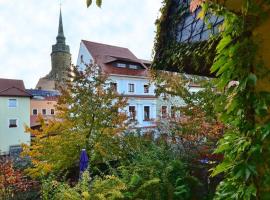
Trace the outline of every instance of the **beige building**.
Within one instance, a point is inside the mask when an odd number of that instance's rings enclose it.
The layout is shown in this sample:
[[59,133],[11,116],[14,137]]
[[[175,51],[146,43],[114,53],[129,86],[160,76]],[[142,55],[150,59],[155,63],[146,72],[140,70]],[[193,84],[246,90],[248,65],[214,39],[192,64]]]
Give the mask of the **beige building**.
[[45,119],[53,119],[57,113],[56,108],[57,101],[59,94],[57,91],[34,90],[26,90],[34,97],[31,99],[30,106],[30,126],[33,128],[37,128],[41,125],[40,124],[38,121],[38,116],[42,116]]

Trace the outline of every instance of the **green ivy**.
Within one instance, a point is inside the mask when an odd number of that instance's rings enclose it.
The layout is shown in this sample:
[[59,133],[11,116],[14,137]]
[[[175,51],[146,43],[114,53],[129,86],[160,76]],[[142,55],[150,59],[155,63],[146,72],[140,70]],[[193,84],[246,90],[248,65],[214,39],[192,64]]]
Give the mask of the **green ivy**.
[[[215,54],[215,49],[217,44],[220,39],[218,35],[212,35],[210,40],[191,43],[181,43],[177,42],[177,27],[179,23],[189,9],[184,7],[180,4],[179,5],[173,0],[163,0],[163,6],[161,9],[161,17],[156,21],[156,25],[157,29],[154,48],[154,60],[152,64],[153,69],[192,73],[193,74],[209,74],[209,69],[212,65]],[[175,8],[178,11],[174,11]]]
[[[212,10],[217,14],[221,14],[224,18],[223,31],[221,34],[221,39],[216,49],[217,54],[211,69],[212,72],[219,76],[216,83],[219,88],[225,91],[227,97],[223,107],[221,118],[229,128],[225,132],[224,137],[220,140],[216,153],[224,153],[224,161],[214,169],[212,174],[213,176],[222,173],[226,176],[220,184],[217,190],[215,199],[219,200],[224,199],[270,199],[270,171],[269,167],[270,163],[270,150],[269,146],[270,134],[270,120],[264,120],[268,113],[270,106],[270,93],[266,91],[258,92],[256,88],[257,79],[261,79],[261,75],[257,70],[263,68],[262,61],[257,58],[258,49],[260,44],[252,36],[252,31],[259,23],[255,20],[250,19],[250,15],[253,11],[256,5],[250,1],[246,0],[243,15],[238,15],[218,6],[212,6]],[[229,83],[233,80],[237,80],[239,85],[228,88]]]

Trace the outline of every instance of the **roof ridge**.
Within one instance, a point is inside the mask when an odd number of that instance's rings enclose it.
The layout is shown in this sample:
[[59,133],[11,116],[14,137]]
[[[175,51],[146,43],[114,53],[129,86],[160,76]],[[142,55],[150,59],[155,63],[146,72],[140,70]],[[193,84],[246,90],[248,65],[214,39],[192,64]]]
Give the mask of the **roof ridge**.
[[24,81],[21,79],[16,79],[4,78],[0,78],[0,80],[6,80],[19,81]]
[[133,53],[128,49],[130,48],[120,46],[112,45],[99,42],[90,41],[88,40],[83,40],[83,39],[80,41],[87,42],[88,42],[102,45],[107,46],[121,48],[129,50],[133,55]]
[[21,89],[15,86],[10,86],[12,87],[9,87],[1,91],[0,92],[1,93],[13,88],[17,89],[31,96],[33,96],[31,94],[26,91],[26,89]]

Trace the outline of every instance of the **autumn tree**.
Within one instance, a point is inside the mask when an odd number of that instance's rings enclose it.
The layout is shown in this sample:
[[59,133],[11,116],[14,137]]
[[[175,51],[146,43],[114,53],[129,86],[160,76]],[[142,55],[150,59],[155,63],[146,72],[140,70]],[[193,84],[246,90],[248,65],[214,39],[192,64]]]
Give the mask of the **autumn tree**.
[[80,152],[82,148],[86,149],[90,158],[90,163],[103,162],[120,158],[123,154],[121,142],[123,139],[123,135],[128,125],[126,114],[123,109],[126,104],[126,100],[115,92],[110,86],[109,81],[106,75],[101,74],[97,65],[89,65],[82,71],[75,67],[73,74],[72,81],[65,86],[61,91],[61,95],[58,100],[57,108],[58,112],[55,119],[47,121],[41,118],[41,129],[35,130],[27,127],[26,131],[31,134],[34,138],[31,146],[24,145],[23,155],[31,158],[33,166],[27,170],[30,175],[37,176],[42,176],[47,174],[52,171],[64,171],[76,165],[79,159]]
[[29,179],[25,176],[21,170],[15,168],[13,162],[10,158],[6,157],[2,157],[0,160],[0,199],[7,200],[15,198],[16,195],[24,193],[35,188],[37,188],[37,183]]

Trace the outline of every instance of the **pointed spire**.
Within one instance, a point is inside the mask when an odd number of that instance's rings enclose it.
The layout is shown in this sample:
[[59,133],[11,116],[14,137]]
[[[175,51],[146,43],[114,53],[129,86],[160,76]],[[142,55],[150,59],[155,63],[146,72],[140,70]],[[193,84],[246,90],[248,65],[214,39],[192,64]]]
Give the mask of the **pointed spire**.
[[59,23],[58,30],[58,34],[56,40],[57,38],[57,43],[60,43],[65,44],[65,38],[64,33],[62,20],[62,16],[61,7],[60,8]]
[[59,52],[71,53],[70,52],[70,50],[68,45],[66,45],[65,41],[66,39],[64,35],[64,31],[63,26],[62,17],[61,4],[60,7],[59,21],[58,30],[58,34],[56,38],[56,44],[52,46],[52,53]]

